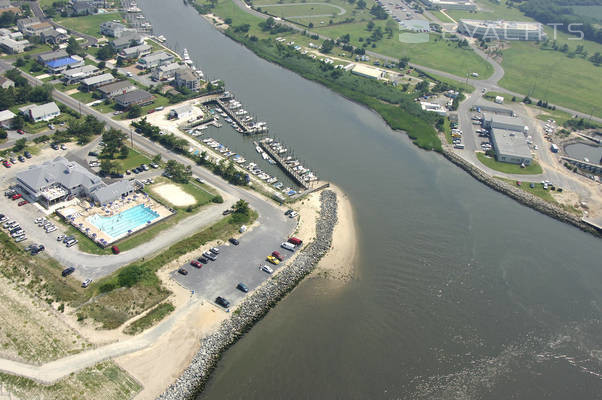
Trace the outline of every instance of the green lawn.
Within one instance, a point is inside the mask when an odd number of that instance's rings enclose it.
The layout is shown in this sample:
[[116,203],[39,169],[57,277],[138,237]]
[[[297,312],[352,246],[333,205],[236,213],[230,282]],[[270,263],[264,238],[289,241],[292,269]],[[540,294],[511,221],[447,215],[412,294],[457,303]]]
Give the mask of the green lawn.
[[[453,22],[450,18],[445,15],[440,11],[436,10],[432,10],[431,13],[433,15],[441,22],[445,23],[449,23]],[[448,13],[448,11],[445,12]],[[438,21],[433,21],[436,22]]]
[[129,325],[124,329],[124,333],[131,335],[135,335],[147,329],[156,324],[172,312],[175,310],[174,306],[170,302],[166,302],[158,305],[147,313],[147,314],[135,321]]
[[523,21],[532,19],[524,16],[522,12],[516,8],[507,8],[507,0],[502,0],[498,3],[490,0],[479,0],[478,4],[483,10],[479,10],[475,12],[464,11],[460,10],[447,10],[446,13],[456,20],[463,19],[474,19],[497,20],[502,19],[509,20],[516,20]]
[[494,170],[505,173],[510,174],[535,175],[540,174],[543,172],[541,167],[536,161],[532,161],[531,165],[525,168],[521,168],[520,165],[501,162],[499,162],[493,158],[487,157],[483,152],[477,152],[477,157],[480,162],[484,165]]
[[[18,54],[19,57],[22,57],[26,55],[32,55],[30,56],[36,55],[40,53],[51,51],[53,49],[48,45],[44,44],[42,45],[35,45],[35,47],[22,53]],[[13,59],[16,56],[13,54],[9,55],[8,55],[0,57],[0,58],[4,59],[9,58]]]
[[[142,164],[149,164],[150,160],[147,156],[135,150],[136,149],[129,148],[129,153],[127,158],[123,159],[117,159],[115,160],[119,167],[118,169],[123,172],[126,170],[139,166]],[[129,140],[129,138],[126,139]]]
[[79,91],[70,95],[73,98],[85,104],[87,104],[97,100],[92,96],[92,92]]
[[122,20],[120,13],[107,13],[105,14],[100,14],[76,17],[57,19],[56,22],[61,25],[69,29],[73,30],[93,36],[100,37],[99,25],[106,21],[116,20]]
[[551,190],[544,190],[542,183],[533,182],[534,186],[534,188],[531,188],[530,185],[532,182],[528,182],[522,181],[520,186],[518,186],[517,182],[512,180],[496,177],[498,179],[506,182],[516,186],[526,192],[534,195],[541,198],[546,201],[552,203],[556,203],[556,201],[551,194]]

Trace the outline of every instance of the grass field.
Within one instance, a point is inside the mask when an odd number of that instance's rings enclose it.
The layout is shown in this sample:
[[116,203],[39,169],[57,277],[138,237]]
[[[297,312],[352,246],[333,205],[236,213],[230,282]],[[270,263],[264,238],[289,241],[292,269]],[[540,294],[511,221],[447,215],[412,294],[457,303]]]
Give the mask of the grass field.
[[510,174],[533,175],[541,174],[543,172],[541,167],[536,161],[532,161],[531,165],[525,168],[521,168],[520,165],[501,162],[499,162],[493,158],[487,156],[481,152],[477,152],[477,157],[480,162],[484,165],[494,170],[505,173]]
[[87,399],[119,400],[131,398],[143,388],[137,382],[113,362],[107,361],[73,374],[51,385],[42,385],[28,379],[11,375],[0,373],[0,380],[6,388],[20,399],[43,399],[48,400]]
[[131,335],[135,335],[155,325],[169,314],[174,311],[174,307],[170,302],[166,302],[158,305],[147,313],[147,314],[135,321],[129,325],[124,329],[124,333]]
[[116,161],[119,165],[119,169],[123,172],[126,170],[139,166],[142,164],[149,164],[150,160],[147,156],[135,150],[136,149],[129,148],[129,153],[127,158],[123,159],[117,159]]
[[447,10],[446,13],[456,20],[461,19],[474,19],[497,20],[501,19],[510,20],[518,20],[523,21],[531,19],[524,16],[521,11],[514,7],[508,8],[506,0],[502,0],[498,3],[490,0],[480,0],[476,2],[482,9],[475,12],[456,10]]
[[55,20],[57,23],[64,26],[69,29],[73,30],[93,36],[99,37],[101,36],[99,28],[101,23],[113,20],[122,20],[120,13],[107,13],[105,14],[100,14],[77,17],[63,18]]
[[531,188],[530,185],[532,182],[528,182],[522,181],[520,186],[517,185],[516,181],[509,180],[504,178],[496,177],[498,179],[504,181],[513,185],[528,193],[529,193],[541,198],[546,201],[552,203],[557,203],[551,194],[550,190],[544,190],[542,183],[533,182],[534,188]]

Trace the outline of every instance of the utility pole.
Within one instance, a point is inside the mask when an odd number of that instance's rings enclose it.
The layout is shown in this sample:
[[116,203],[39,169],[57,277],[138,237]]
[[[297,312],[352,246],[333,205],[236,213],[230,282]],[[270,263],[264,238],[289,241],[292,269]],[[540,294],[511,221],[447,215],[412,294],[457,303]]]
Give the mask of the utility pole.
[[131,144],[131,148],[134,149],[133,138],[133,131],[130,127],[130,136]]

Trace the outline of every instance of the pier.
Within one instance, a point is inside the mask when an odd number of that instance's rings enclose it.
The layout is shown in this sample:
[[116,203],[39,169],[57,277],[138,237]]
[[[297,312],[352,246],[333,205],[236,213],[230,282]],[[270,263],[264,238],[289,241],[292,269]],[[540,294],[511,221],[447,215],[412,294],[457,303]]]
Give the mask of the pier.
[[218,98],[218,99],[215,100],[220,107],[232,120],[236,122],[241,129],[243,133],[247,134],[252,133],[251,131],[246,124],[242,122],[238,116],[231,110],[228,107],[222,100]]
[[285,163],[284,159],[270,147],[268,143],[264,140],[259,141],[260,146],[277,164],[294,182],[305,190],[309,189],[308,185],[298,173]]

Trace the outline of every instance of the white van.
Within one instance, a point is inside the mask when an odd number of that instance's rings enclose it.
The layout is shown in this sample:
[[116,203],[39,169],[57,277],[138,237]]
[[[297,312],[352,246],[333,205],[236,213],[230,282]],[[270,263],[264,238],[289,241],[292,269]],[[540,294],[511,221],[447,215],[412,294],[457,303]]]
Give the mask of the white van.
[[282,248],[292,251],[294,251],[296,246],[294,244],[287,242],[283,242],[281,245]]

